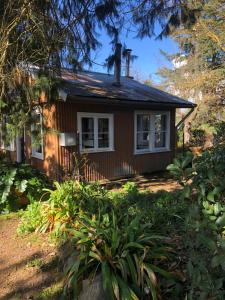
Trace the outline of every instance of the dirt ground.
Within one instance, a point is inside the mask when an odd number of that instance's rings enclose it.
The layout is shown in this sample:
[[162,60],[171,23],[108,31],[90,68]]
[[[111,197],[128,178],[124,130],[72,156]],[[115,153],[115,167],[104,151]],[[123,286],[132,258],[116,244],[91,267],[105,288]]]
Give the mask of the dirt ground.
[[[61,274],[58,266],[57,257],[57,251],[54,245],[49,244],[46,236],[38,236],[33,234],[26,237],[17,235],[16,231],[19,221],[18,215],[8,218],[0,216],[0,300],[38,299],[42,300],[49,299],[56,300],[60,298],[56,296],[58,288],[61,288],[60,283],[60,278]],[[131,181],[135,182],[141,190],[148,190],[155,192],[161,190],[172,191],[180,188],[179,184],[164,174],[157,173],[152,175],[144,176],[140,176],[129,179]],[[119,189],[128,179],[124,179],[105,184],[110,189]]]
[[8,219],[0,217],[0,222],[0,298],[1,300],[22,299],[44,299],[45,295],[52,292],[45,288],[56,285],[59,280],[59,273],[57,268],[55,247],[50,245],[49,244],[46,237],[38,237],[34,235],[31,235],[27,237],[21,237],[16,235],[16,230],[19,221],[17,216]]
[[129,179],[121,179],[109,182],[107,182],[104,184],[107,188],[115,190],[122,187],[122,185],[129,181],[130,182],[135,182],[140,190],[147,190],[153,192],[157,192],[161,190],[167,191],[170,192],[176,190],[181,189],[181,187],[178,182],[171,178],[171,176],[166,172],[157,172],[157,173],[132,177]]

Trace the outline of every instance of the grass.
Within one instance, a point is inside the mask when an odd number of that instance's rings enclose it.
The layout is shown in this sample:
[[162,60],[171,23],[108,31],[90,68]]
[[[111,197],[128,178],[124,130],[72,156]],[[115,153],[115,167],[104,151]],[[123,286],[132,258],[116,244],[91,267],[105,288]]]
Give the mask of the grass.
[[21,209],[20,211],[7,213],[0,214],[0,220],[6,220],[11,219],[17,217],[18,217],[18,218],[22,216],[23,212]]
[[39,268],[39,269],[41,268],[43,264],[43,260],[39,258],[36,258],[32,260],[27,263],[26,266],[28,268]]
[[53,283],[50,287],[43,289],[39,294],[36,299],[39,300],[54,300],[59,298],[62,292],[62,282],[56,282],[58,283]]
[[13,296],[15,300],[18,300],[23,299],[23,295],[20,293],[15,293]]

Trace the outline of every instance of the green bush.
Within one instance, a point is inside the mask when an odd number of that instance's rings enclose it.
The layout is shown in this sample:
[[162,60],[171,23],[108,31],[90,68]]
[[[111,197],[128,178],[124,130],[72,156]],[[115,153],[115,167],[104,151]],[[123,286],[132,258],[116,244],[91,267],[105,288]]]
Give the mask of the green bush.
[[17,230],[17,233],[21,234],[34,232],[36,230],[43,224],[43,219],[42,215],[41,210],[42,207],[40,202],[34,202],[30,204],[29,204],[26,210],[23,212],[20,223]]
[[[80,217],[77,229],[71,230],[72,238],[75,244],[75,247],[79,254],[70,264],[68,268],[66,280],[65,294],[68,289],[72,289],[74,299],[78,299],[79,292],[79,286],[83,279],[87,278],[93,280],[97,274],[101,274],[104,289],[108,299],[141,299],[147,296],[154,300],[158,299],[159,289],[160,286],[157,280],[157,274],[167,278],[174,278],[171,274],[160,267],[161,263],[169,258],[171,249],[165,244],[165,238],[156,234],[149,229],[147,224],[143,225],[139,216],[131,220],[126,216],[122,226],[120,221],[113,212],[110,214],[104,214],[99,217],[93,216],[92,218],[85,216]],[[125,218],[122,214],[119,218]]]
[[201,156],[193,159],[192,164],[192,169],[188,165],[186,170],[182,168],[183,164],[181,162],[178,166],[175,161],[176,169],[173,165],[169,167],[175,176],[182,174],[188,174],[182,181],[184,187],[182,197],[189,201],[189,209],[186,214],[184,240],[187,253],[187,272],[188,276],[187,287],[187,295],[188,299],[196,299],[198,296],[201,299],[224,299],[225,295],[225,276],[224,278],[225,265],[224,261],[225,257],[225,244],[224,240],[225,228],[225,188],[224,184],[225,180],[225,145],[221,144],[216,147],[203,152]]
[[[184,221],[183,217],[189,204],[180,200],[179,192],[170,193],[163,191],[155,193],[139,191],[135,184],[128,182],[120,191],[108,191],[97,184],[91,184],[67,181],[61,184],[55,183],[55,189],[44,191],[49,195],[47,201],[41,202],[36,205],[30,205],[24,213],[18,230],[23,233],[32,231],[49,232],[58,242],[69,240],[74,242],[74,253],[78,253],[80,259],[79,270],[73,269],[77,267],[74,260],[67,274],[67,290],[74,286],[76,295],[80,282],[85,279],[96,270],[98,274],[102,273],[104,278],[104,263],[98,261],[97,257],[89,257],[90,251],[96,254],[101,253],[101,259],[105,258],[106,264],[110,269],[110,274],[119,290],[121,297],[128,293],[129,298],[131,294],[137,297],[150,297],[150,294],[144,295],[145,293],[151,293],[152,297],[159,296],[160,289],[165,288],[164,295],[177,298],[183,295],[178,288],[178,283],[168,273],[163,271],[168,269],[167,260],[171,250],[166,245],[165,240],[170,240],[170,237],[184,231]],[[122,264],[134,263],[134,257],[139,258],[135,263],[135,272],[139,272],[140,268],[146,264],[152,272],[148,274],[147,269],[143,269],[144,282],[137,285],[133,282],[134,278],[128,265],[126,273],[122,273],[122,265],[117,262],[122,260]],[[136,247],[131,246],[125,251],[125,245],[136,242]],[[111,286],[105,282],[105,289],[110,292]],[[158,231],[167,237],[163,239],[157,235]],[[157,278],[157,285],[149,281]],[[79,277],[77,285],[72,283]],[[173,256],[174,261],[178,261],[178,257]],[[116,249],[114,243],[119,243]],[[159,237],[154,239],[153,235]],[[158,257],[153,257],[157,253]],[[152,276],[149,280],[148,275]]]
[[216,146],[224,143],[225,141],[225,122],[223,121],[217,123],[213,126],[215,127],[214,138],[213,142],[214,146]]
[[193,172],[192,165],[193,155],[191,152],[187,151],[184,155],[181,155],[174,159],[173,163],[167,166],[167,169],[182,186],[184,186],[189,179],[193,176]]
[[[68,233],[67,229],[75,226],[77,216],[84,214],[91,215],[97,213],[100,209],[102,213],[110,211],[111,203],[107,197],[107,191],[97,184],[87,184],[74,181],[67,181],[63,183],[54,182],[54,189],[44,189],[45,193],[48,194],[48,200],[40,204],[41,205],[40,209],[37,213],[41,216],[42,223],[36,229],[41,232],[51,232],[54,237],[66,238]],[[26,227],[29,223],[29,214],[24,213],[20,227],[22,227],[24,232],[30,232],[30,227],[29,224],[26,231]],[[37,212],[34,209],[33,214]]]
[[190,143],[189,141],[190,146],[204,146],[204,145],[206,138],[206,134],[205,130],[201,129],[192,129],[190,132]]
[[1,163],[0,168],[0,212],[8,212],[17,210],[22,207],[33,201],[39,200],[43,193],[43,188],[49,187],[49,182],[45,176],[37,170],[28,165],[22,164],[9,164]]

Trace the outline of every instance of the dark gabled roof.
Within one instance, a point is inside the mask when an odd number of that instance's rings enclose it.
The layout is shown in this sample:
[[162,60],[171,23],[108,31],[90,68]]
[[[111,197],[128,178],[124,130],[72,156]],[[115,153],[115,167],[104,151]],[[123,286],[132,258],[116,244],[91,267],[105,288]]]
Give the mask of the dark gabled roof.
[[91,98],[95,101],[99,99],[110,100],[117,100],[135,103],[143,103],[151,105],[162,105],[183,108],[190,108],[195,107],[195,104],[160,90],[126,77],[121,76],[121,85],[116,87],[114,76],[112,75],[97,72],[85,71],[74,73],[70,70],[62,69],[61,82],[59,88],[63,90],[67,94],[67,98],[71,101],[77,97]]

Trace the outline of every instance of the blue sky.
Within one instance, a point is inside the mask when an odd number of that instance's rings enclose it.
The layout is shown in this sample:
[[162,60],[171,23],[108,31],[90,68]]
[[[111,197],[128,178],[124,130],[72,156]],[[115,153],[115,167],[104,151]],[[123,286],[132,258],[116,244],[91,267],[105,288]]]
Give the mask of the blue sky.
[[[166,52],[171,54],[177,52],[178,48],[176,44],[172,39],[168,38],[161,40],[156,40],[155,37],[149,38],[140,39],[134,38],[135,34],[131,32],[129,35],[123,34],[121,38],[121,44],[125,43],[127,48],[132,48],[132,54],[139,56],[132,64],[131,69],[131,75],[135,76],[137,79],[142,81],[151,77],[155,82],[159,82],[159,77],[155,74],[160,67],[167,66],[172,67],[170,63],[160,54],[160,48]],[[105,59],[108,57],[111,52],[111,48],[110,39],[104,31],[100,35],[100,40],[103,46],[94,53],[94,61],[99,64],[104,64]],[[92,70],[102,72],[107,72],[107,69],[103,67],[93,63]]]

